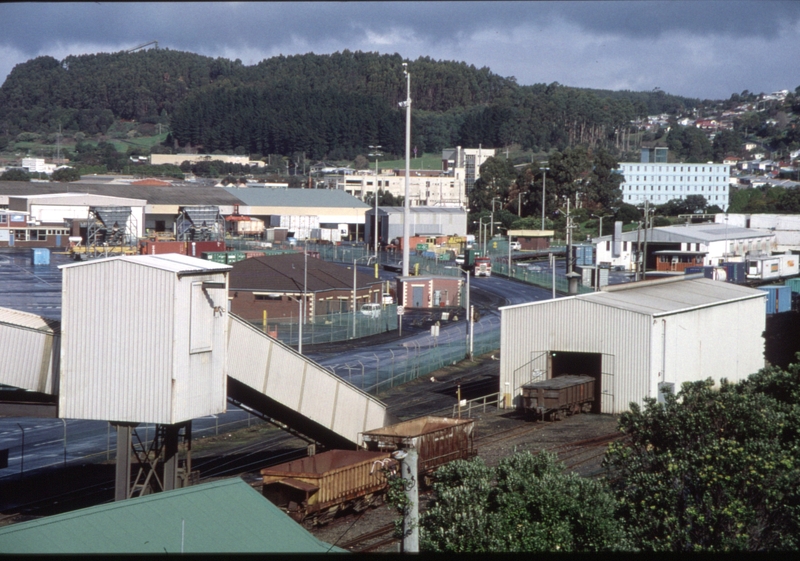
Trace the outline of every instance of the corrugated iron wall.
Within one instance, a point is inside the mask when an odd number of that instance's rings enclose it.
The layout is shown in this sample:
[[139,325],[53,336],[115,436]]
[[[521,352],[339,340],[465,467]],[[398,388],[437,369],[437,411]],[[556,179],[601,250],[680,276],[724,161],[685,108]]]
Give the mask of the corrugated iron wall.
[[[69,418],[170,424],[224,411],[226,407],[224,364],[227,350],[225,342],[225,315],[219,316],[215,347],[211,352],[190,354],[191,293],[189,283],[206,279],[225,280],[221,273],[178,279],[174,272],[118,259],[107,259],[86,266],[64,267],[62,287],[62,322],[61,377],[59,396],[59,416]],[[205,312],[209,317],[215,312],[207,301]],[[219,305],[226,307],[223,298]]]
[[650,328],[648,316],[572,298],[561,298],[553,300],[501,309],[501,347],[500,386],[503,392],[508,382],[515,406],[521,407],[520,386],[531,381],[532,366],[539,370],[544,363],[543,353],[552,351],[602,353],[602,397],[601,412],[616,413],[627,410],[630,401],[640,402],[644,396],[650,395],[649,369],[650,357]]
[[[47,326],[43,318],[0,307],[0,383],[33,391],[51,394],[56,394],[59,354],[60,336]],[[41,323],[39,327],[33,326]]]

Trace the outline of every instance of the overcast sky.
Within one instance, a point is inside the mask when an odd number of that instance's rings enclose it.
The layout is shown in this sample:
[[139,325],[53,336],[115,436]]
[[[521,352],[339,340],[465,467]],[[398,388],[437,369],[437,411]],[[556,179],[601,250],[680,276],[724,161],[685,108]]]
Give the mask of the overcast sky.
[[639,1],[610,2],[449,2],[119,3],[0,3],[0,80],[4,80],[15,65],[45,54],[61,60],[68,55],[126,50],[155,39],[163,47],[217,57],[238,58],[248,65],[273,56],[308,53],[327,54],[346,49],[398,54],[410,60],[425,55],[437,60],[454,60],[488,68],[500,76],[515,77],[520,85],[557,82],[568,86],[637,91],[660,88],[670,94],[724,100],[744,90],[767,93],[800,86],[800,1]]

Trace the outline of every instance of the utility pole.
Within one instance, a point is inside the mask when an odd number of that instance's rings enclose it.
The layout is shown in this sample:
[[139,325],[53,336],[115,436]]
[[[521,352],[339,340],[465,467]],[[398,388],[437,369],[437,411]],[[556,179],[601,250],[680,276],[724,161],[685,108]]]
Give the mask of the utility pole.
[[403,250],[402,271],[402,276],[405,277],[409,276],[409,270],[410,250],[409,246],[410,240],[410,149],[411,123],[411,111],[410,82],[411,78],[407,68],[407,63],[403,62],[403,70],[407,79],[407,98],[401,105],[405,107],[406,113],[405,179],[404,202]]
[[644,232],[644,252],[642,256],[642,268],[643,272],[642,276],[642,280],[646,280],[646,275],[647,265],[646,261],[647,257],[647,238],[649,219],[649,200],[645,200],[645,209]]

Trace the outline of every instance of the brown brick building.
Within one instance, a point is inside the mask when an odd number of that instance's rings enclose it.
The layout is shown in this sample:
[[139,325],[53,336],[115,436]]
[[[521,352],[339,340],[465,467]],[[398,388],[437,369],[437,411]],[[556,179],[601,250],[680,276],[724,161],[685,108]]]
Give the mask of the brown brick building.
[[[234,264],[229,276],[229,296],[231,304],[231,312],[245,319],[260,320],[266,310],[268,319],[297,317],[299,313],[299,298],[303,296],[305,258],[302,252],[288,254],[249,258]],[[306,309],[309,320],[330,313],[351,312],[353,308],[353,266],[331,263],[309,256],[307,260],[306,299]],[[356,271],[356,309],[369,302],[381,302],[382,282],[370,275]]]

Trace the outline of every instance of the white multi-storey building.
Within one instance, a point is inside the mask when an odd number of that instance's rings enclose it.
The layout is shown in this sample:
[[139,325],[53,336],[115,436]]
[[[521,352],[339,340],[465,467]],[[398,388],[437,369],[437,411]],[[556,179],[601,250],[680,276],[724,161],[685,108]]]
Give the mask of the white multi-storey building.
[[[468,204],[463,177],[463,169],[458,169],[456,175],[446,175],[441,172],[433,170],[411,170],[409,181],[409,206],[428,206],[465,208]],[[366,195],[375,192],[377,178],[377,188],[384,192],[388,192],[397,197],[403,197],[405,193],[405,170],[396,170],[392,171],[384,170],[377,176],[373,173],[360,173],[354,176],[338,176],[335,183],[337,188],[363,200]]]
[[649,161],[643,150],[643,161],[634,163],[630,162],[620,163],[619,168],[624,177],[621,187],[623,202],[635,205],[643,203],[647,200],[656,205],[663,204],[672,199],[683,199],[690,195],[702,195],[710,205],[716,205],[726,211],[729,201],[730,165],[709,163],[671,163],[663,161]]
[[442,168],[445,173],[458,175],[458,169],[463,169],[463,175],[467,193],[470,192],[475,182],[480,176],[480,166],[489,158],[495,156],[495,149],[477,148],[464,148],[457,146],[458,147],[444,149],[442,152]]

